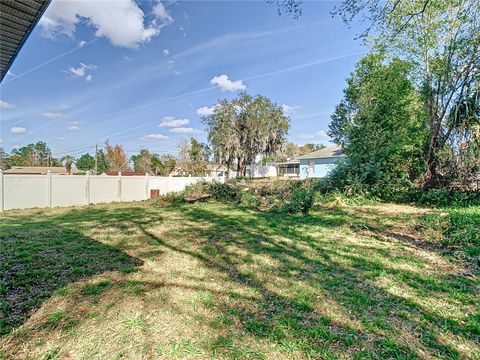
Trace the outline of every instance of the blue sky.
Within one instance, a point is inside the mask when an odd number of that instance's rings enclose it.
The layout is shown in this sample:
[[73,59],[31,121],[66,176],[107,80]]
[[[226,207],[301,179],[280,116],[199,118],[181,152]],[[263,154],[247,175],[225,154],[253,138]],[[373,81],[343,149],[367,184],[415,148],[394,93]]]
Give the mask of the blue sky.
[[346,78],[365,49],[355,37],[360,28],[346,28],[339,19],[332,19],[329,13],[335,2],[326,1],[304,2],[302,17],[297,20],[285,15],[278,16],[275,6],[261,1],[205,1],[171,2],[119,0],[113,2],[53,0],[48,10],[29,38],[1,85],[1,101],[0,144],[8,153],[14,147],[41,140],[48,142],[54,154],[70,153],[76,155],[92,150],[95,144],[102,146],[106,139],[123,145],[130,155],[145,147],[159,154],[174,153],[181,137],[195,137],[202,141],[207,141],[200,119],[220,99],[234,97],[242,88],[252,95],[262,94],[283,105],[291,120],[290,140],[300,144],[308,142],[329,144],[324,133],[328,128],[330,114],[341,98]]

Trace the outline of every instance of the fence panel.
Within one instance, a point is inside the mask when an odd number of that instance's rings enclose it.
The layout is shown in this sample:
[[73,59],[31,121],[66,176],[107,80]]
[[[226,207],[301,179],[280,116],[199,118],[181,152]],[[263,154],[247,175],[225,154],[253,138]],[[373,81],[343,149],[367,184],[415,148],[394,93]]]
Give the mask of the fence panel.
[[51,192],[52,206],[55,207],[83,205],[88,205],[88,176],[52,176],[52,183]]
[[49,207],[48,178],[46,175],[30,175],[26,176],[20,175],[4,175],[4,188],[2,192],[4,197],[4,206],[5,210],[14,209],[20,209],[36,207]]
[[121,178],[116,176],[107,176],[100,175],[96,176],[90,176],[90,204],[108,203],[122,200],[120,197],[121,195],[119,185]]
[[121,201],[136,201],[145,200],[149,198],[149,192],[147,186],[148,177],[144,176],[145,177],[139,176],[130,176],[128,177],[122,177],[121,182]]
[[0,169],[0,211],[12,209],[56,207],[106,203],[121,201],[137,201],[149,199],[151,189],[158,189],[162,195],[172,192],[179,192],[184,190],[186,186],[199,181],[224,181],[223,177],[170,177],[148,176],[109,176],[101,175],[93,176],[87,175],[83,176],[41,175],[17,175],[3,174]]

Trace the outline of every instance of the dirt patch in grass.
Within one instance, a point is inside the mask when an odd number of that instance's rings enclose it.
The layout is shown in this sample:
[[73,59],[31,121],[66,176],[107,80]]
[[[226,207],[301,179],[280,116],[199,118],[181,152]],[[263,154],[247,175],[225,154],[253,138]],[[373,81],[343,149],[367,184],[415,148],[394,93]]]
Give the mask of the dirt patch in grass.
[[[212,203],[199,203],[157,208],[145,203],[50,210],[32,215],[33,211],[7,213],[1,235],[8,247],[2,247],[0,259],[8,259],[5,299],[16,294],[12,289],[20,283],[26,301],[35,299],[34,306],[22,307],[20,302],[1,316],[11,319],[23,314],[19,322],[9,320],[0,345],[3,356],[10,359],[43,358],[99,359],[214,358],[315,358],[478,358],[480,326],[477,277],[463,276],[455,259],[416,243],[415,222],[426,211],[415,207],[383,205],[360,207],[339,206],[333,209],[318,208],[308,216],[268,214]],[[414,244],[389,233],[415,237]]]

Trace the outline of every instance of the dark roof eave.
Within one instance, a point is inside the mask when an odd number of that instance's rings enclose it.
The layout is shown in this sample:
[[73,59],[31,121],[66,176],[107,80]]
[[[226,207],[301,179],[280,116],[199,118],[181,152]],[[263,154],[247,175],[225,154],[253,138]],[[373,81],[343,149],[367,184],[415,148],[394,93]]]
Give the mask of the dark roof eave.
[[[33,9],[30,5],[28,8],[29,12],[25,11],[25,8],[22,12],[21,8],[28,5],[11,0],[0,0],[1,10],[6,12],[7,8],[16,10],[13,13],[22,13],[29,16],[30,20],[24,20],[30,24],[25,30],[19,41],[15,41],[10,37],[1,37],[0,43],[2,63],[6,60],[6,65],[2,65],[0,69],[0,82],[2,82],[7,73],[20,51],[26,41],[52,0],[43,0],[39,5],[39,9]],[[5,45],[13,48],[13,52],[8,54],[4,53]],[[9,26],[5,24],[2,24],[2,29],[8,30]],[[36,15],[32,18],[32,12]],[[7,22],[12,20],[6,19]],[[40,2],[34,1],[38,4]]]

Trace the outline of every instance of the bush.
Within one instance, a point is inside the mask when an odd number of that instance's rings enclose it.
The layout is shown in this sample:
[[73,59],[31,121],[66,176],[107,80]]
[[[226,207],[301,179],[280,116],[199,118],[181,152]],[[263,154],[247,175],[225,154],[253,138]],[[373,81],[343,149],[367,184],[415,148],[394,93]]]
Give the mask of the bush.
[[471,252],[470,255],[480,256],[480,238],[479,234],[480,222],[480,209],[475,206],[460,208],[450,208],[438,210],[434,212],[423,215],[420,219],[420,225],[426,235],[430,240],[439,242],[448,247],[465,249]]
[[208,183],[207,189],[207,193],[214,199],[221,202],[238,202],[241,197],[241,193],[238,187],[234,185],[232,185],[225,183],[216,182]]
[[261,200],[255,196],[252,192],[243,192],[241,196],[240,205],[243,207],[253,209],[258,208],[261,204]]
[[293,190],[289,200],[286,206],[286,210],[290,213],[297,213],[302,212],[303,214],[307,214],[313,205],[314,201],[314,194],[312,190],[308,188],[299,188],[294,190]]
[[184,197],[183,193],[178,193],[172,192],[160,196],[157,198],[152,200],[153,203],[158,206],[180,204],[184,202]]

